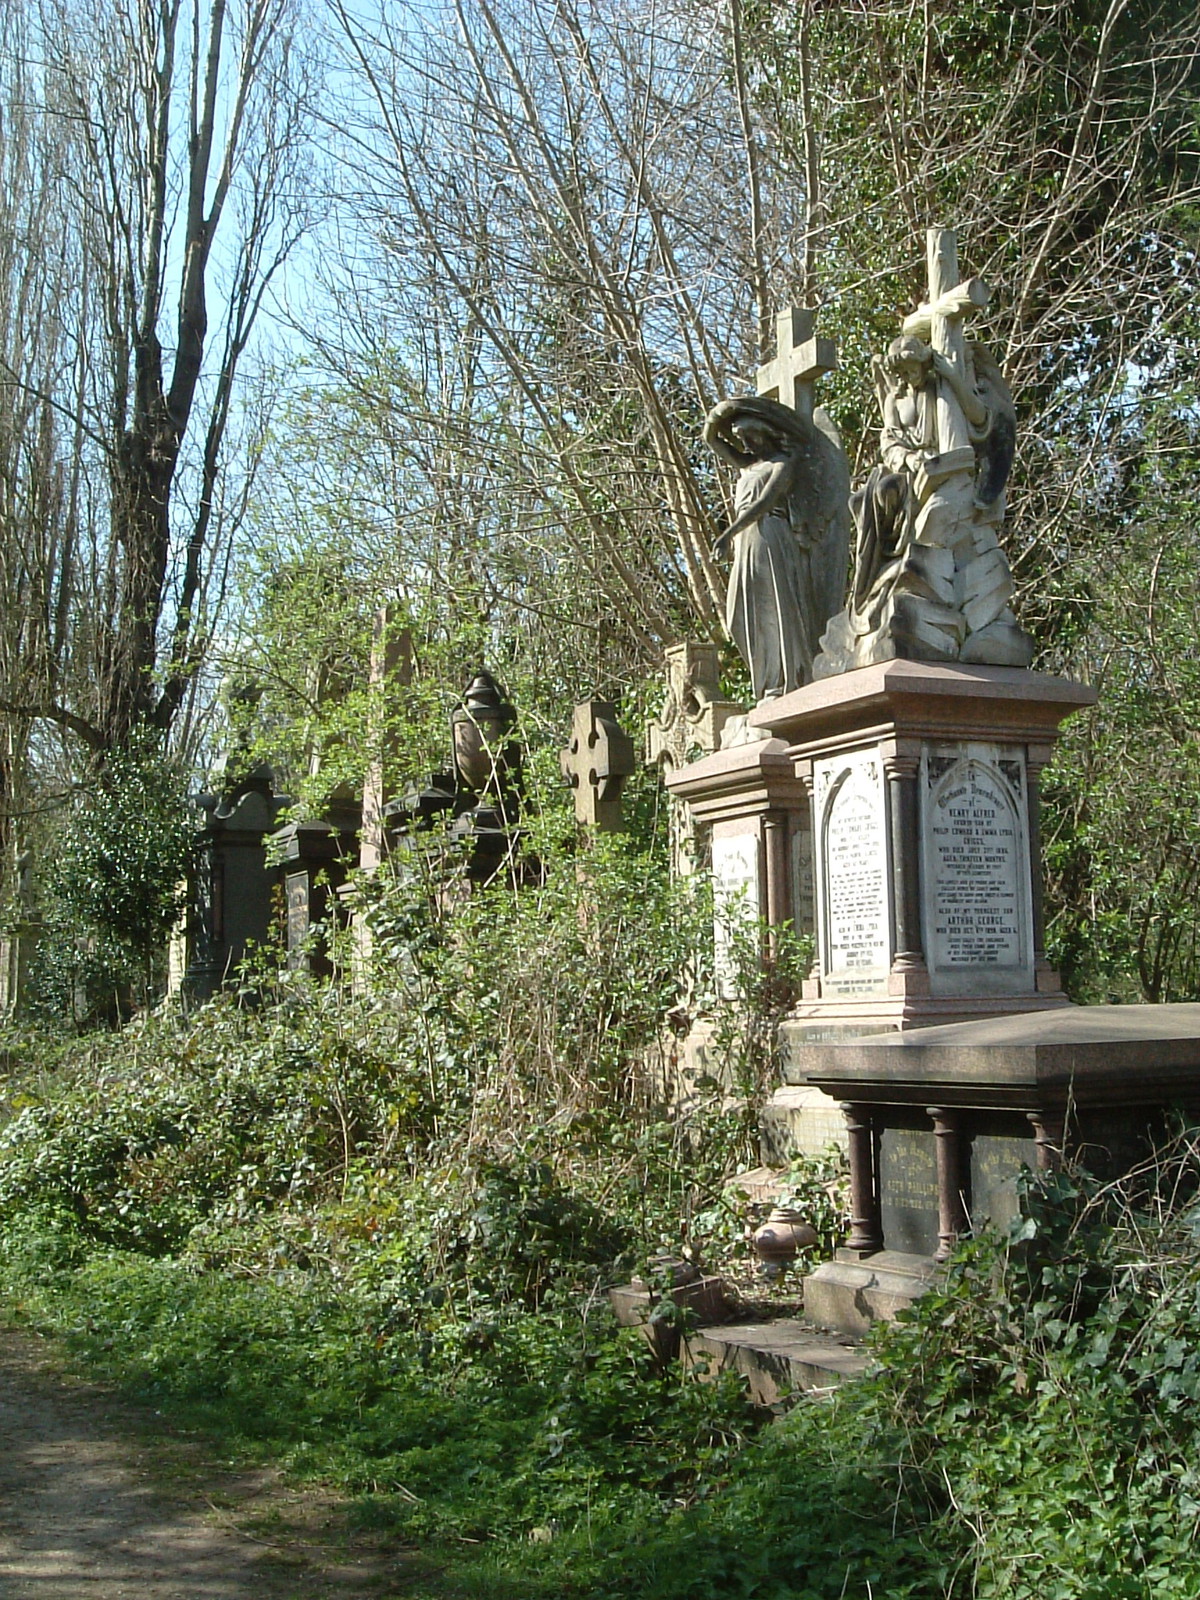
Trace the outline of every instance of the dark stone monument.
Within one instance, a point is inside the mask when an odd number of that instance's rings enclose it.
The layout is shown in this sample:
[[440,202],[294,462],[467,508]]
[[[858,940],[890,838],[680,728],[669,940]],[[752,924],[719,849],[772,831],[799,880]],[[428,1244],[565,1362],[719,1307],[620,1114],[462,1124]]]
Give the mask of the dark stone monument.
[[490,673],[476,673],[451,717],[453,771],[431,774],[427,782],[390,801],[383,809],[387,849],[396,862],[422,838],[441,835],[450,846],[464,852],[468,883],[478,886],[488,883],[505,867],[515,871],[515,850],[519,840],[520,790],[520,747],[509,738],[517,714]]
[[278,879],[277,869],[267,866],[266,837],[274,828],[287,799],[276,794],[271,769],[260,764],[223,793],[202,793],[197,802],[204,816],[196,862],[189,881],[184,989],[189,998],[207,1000],[234,975],[252,945],[266,945],[275,925],[274,895]]
[[481,670],[468,686],[462,702],[452,715],[453,752],[460,794],[472,801],[458,810],[450,836],[461,844],[467,855],[467,878],[478,887],[490,882],[504,869],[515,871],[515,851],[519,841],[521,778],[519,745],[509,738],[517,714],[492,675]]

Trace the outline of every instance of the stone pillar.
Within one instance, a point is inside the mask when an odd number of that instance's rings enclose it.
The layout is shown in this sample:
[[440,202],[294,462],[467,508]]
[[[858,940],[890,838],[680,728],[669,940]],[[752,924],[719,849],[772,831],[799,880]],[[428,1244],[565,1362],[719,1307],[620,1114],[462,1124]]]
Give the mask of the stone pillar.
[[1065,1129],[1065,1118],[1061,1113],[1038,1111],[1026,1114],[1034,1132],[1036,1152],[1036,1169],[1040,1172],[1058,1171],[1061,1167],[1064,1153]]
[[904,746],[884,751],[884,771],[887,780],[892,879],[892,927],[893,949],[888,993],[929,995],[930,983],[922,942],[918,776],[920,763],[918,746],[911,751]]
[[848,1141],[851,1194],[851,1230],[846,1249],[863,1257],[870,1255],[883,1248],[875,1154],[875,1132],[869,1108],[863,1105],[846,1102],[840,1108],[845,1119]]
[[385,855],[385,835],[384,808],[390,797],[394,740],[389,728],[390,690],[410,684],[412,668],[412,644],[410,630],[396,628],[392,607],[384,606],[376,614],[373,631],[368,686],[368,761],[364,772],[359,864],[363,871],[374,871]]
[[[813,864],[815,874],[819,848],[819,820],[812,761],[802,759],[796,761],[795,772],[807,795],[810,838]],[[812,962],[807,976],[802,985],[802,997],[806,1000],[819,1000],[821,971],[820,956],[821,935],[817,926],[818,909],[815,904],[811,907],[812,931],[814,937]]]
[[939,1228],[939,1243],[935,1259],[942,1262],[951,1254],[959,1238],[965,1230],[967,1221],[963,1190],[963,1153],[959,1115],[945,1108],[929,1107],[927,1113],[933,1123],[936,1147]]

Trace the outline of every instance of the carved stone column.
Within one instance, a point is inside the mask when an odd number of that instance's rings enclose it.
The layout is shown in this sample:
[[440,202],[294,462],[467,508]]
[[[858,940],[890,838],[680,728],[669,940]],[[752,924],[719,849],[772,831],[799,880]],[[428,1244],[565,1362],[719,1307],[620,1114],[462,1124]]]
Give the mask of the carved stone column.
[[920,849],[918,779],[919,755],[902,749],[884,753],[884,768],[888,786],[888,806],[892,870],[893,944],[890,991],[927,996],[930,987],[921,931]]
[[791,919],[792,913],[788,865],[788,833],[787,818],[782,812],[766,812],[762,820],[765,850],[766,892],[765,902],[766,919],[772,929]]
[[1038,993],[1058,993],[1062,990],[1059,975],[1049,963],[1045,949],[1045,931],[1042,848],[1040,817],[1040,786],[1041,774],[1053,754],[1048,746],[1031,745],[1027,747],[1026,772],[1027,824],[1031,879],[1033,953],[1035,988]]
[[1058,1171],[1062,1165],[1065,1136],[1065,1119],[1061,1113],[1039,1111],[1026,1114],[1033,1128],[1036,1150],[1036,1169],[1040,1172]]
[[875,1154],[875,1133],[869,1108],[853,1103],[842,1103],[840,1107],[847,1126],[851,1195],[851,1230],[847,1245],[849,1250],[860,1255],[871,1255],[883,1248]]
[[967,1220],[964,1202],[963,1153],[960,1121],[957,1112],[931,1106],[926,1113],[932,1119],[935,1136],[939,1225],[939,1244],[934,1258],[940,1262],[948,1257],[966,1227]]

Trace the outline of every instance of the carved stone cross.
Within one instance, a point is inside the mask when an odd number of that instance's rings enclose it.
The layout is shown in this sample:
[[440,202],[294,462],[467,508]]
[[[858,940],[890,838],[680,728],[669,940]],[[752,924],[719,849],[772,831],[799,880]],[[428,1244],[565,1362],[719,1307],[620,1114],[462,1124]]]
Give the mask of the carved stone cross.
[[760,396],[776,399],[792,407],[811,424],[814,404],[813,391],[817,378],[837,368],[836,344],[831,339],[814,336],[814,313],[811,309],[790,307],[778,314],[776,322],[776,356],[757,368],[757,391]]
[[621,797],[626,778],[635,771],[636,761],[632,741],[618,724],[614,707],[610,702],[594,699],[575,706],[570,744],[560,755],[562,773],[573,791],[576,819],[581,825],[601,831],[618,831],[622,828]]
[[[927,232],[928,302],[904,320],[903,332],[923,339],[955,366],[965,382],[968,374],[964,319],[987,306],[990,291],[978,277],[959,282],[955,232],[932,227]],[[968,423],[960,404],[946,380],[940,377],[937,386],[937,420],[939,452],[945,458],[955,451],[971,451]],[[973,466],[973,455],[961,458],[965,466]]]

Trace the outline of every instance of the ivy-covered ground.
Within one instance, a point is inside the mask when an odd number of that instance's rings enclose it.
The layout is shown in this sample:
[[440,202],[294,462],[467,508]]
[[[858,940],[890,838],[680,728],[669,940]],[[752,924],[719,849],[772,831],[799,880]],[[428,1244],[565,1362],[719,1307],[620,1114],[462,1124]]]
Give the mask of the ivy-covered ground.
[[720,1181],[737,1156],[737,1118],[716,1119],[696,1146],[631,1107],[583,1106],[473,1143],[445,1095],[435,1103],[385,1045],[394,1015],[300,992],[254,1011],[219,1002],[188,1022],[161,1018],[122,1033],[51,1050],[27,1038],[8,1042],[6,1123],[0,1136],[0,1283],[9,1315],[60,1334],[80,1361],[231,1452],[346,1491],[357,1519],[422,1552],[428,1595],[663,1600],[980,1596],[1006,1600],[1192,1600],[1200,1590],[1200,1271],[1193,1197],[1200,1155],[1188,1135],[1125,1191],[1094,1191],[1083,1178],[1031,1187],[1016,1237],[966,1244],[943,1289],[926,1297],[910,1321],[880,1335],[872,1377],[768,1421],[750,1409],[734,1378],[711,1384],[655,1368],[641,1339],[612,1325],[602,1289],[664,1240],[686,1199],[693,1239],[714,1253],[733,1248],[737,1226]]

